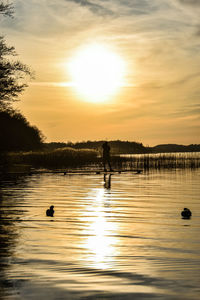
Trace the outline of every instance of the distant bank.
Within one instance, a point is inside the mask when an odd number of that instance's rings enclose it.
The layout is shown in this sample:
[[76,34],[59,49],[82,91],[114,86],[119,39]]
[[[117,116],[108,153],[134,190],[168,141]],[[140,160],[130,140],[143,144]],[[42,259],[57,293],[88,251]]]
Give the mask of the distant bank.
[[[127,141],[115,140],[111,141],[108,141],[111,148],[112,154],[134,154],[155,153],[159,153],[182,152],[200,152],[200,144],[183,145],[173,144],[163,144],[157,145],[153,147],[144,146],[142,143]],[[44,144],[45,148],[49,150],[53,150],[59,148],[70,147],[76,149],[90,149],[94,150],[101,151],[101,147],[104,141],[102,140],[100,141],[86,141],[74,143],[70,142],[66,143],[56,142],[46,143]]]

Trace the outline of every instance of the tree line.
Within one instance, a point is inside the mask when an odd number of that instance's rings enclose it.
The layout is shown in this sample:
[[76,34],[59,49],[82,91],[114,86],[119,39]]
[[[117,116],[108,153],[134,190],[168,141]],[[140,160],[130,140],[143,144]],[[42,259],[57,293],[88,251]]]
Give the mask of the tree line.
[[[113,140],[115,141],[109,141],[109,144],[111,148],[111,154],[136,154],[155,153],[159,153],[182,152],[200,152],[200,145],[198,144],[185,145],[171,144],[165,144],[157,145],[153,147],[145,146],[141,143],[129,141]],[[65,142],[56,142],[46,143],[44,144],[44,148],[48,150],[54,150],[60,148],[70,147],[76,149],[87,149],[96,150],[100,152],[102,151],[102,144],[106,141],[102,140],[100,141],[86,141],[73,143],[71,142],[63,143]]]

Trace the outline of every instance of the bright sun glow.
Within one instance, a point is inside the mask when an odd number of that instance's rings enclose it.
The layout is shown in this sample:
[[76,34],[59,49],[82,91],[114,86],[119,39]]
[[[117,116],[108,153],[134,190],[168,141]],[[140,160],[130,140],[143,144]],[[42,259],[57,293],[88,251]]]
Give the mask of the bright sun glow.
[[83,99],[92,102],[100,102],[109,100],[112,95],[118,91],[123,82],[125,68],[124,63],[120,56],[110,50],[104,46],[100,45],[93,44],[80,50],[72,59],[68,65],[69,70],[72,80],[74,86],[79,94],[85,98]]

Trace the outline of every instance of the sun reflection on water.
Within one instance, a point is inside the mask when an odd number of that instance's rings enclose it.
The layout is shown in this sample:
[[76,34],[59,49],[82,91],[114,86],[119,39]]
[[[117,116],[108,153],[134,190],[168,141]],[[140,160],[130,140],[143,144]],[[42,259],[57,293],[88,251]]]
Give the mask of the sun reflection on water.
[[87,252],[87,258],[86,264],[93,265],[91,266],[100,269],[105,269],[111,267],[113,267],[115,259],[116,251],[116,245],[118,242],[116,236],[117,224],[114,223],[109,219],[112,213],[110,204],[109,193],[103,189],[97,189],[92,191],[93,197],[93,203],[90,212],[89,211],[90,218],[87,218],[88,225],[86,231],[84,232],[87,237],[85,241],[83,246]]

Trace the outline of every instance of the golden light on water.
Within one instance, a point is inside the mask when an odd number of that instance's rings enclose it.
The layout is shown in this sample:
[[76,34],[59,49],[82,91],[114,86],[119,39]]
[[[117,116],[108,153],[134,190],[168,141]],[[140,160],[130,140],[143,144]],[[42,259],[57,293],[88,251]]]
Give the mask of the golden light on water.
[[115,53],[105,46],[97,44],[93,44],[79,50],[72,58],[68,64],[68,69],[74,86],[77,92],[86,100],[90,102],[103,102],[108,100],[119,90],[122,85],[124,80],[125,70],[125,64],[123,60],[119,55]]
[[91,216],[90,220],[86,234],[88,236],[85,242],[84,247],[88,253],[88,259],[87,264],[92,264],[95,268],[104,269],[112,266],[114,262],[114,258],[116,254],[116,249],[117,239],[114,235],[117,229],[116,224],[110,221],[109,218],[111,212],[109,206],[108,202],[109,200],[104,189],[99,189],[96,194],[95,203],[91,212]]

